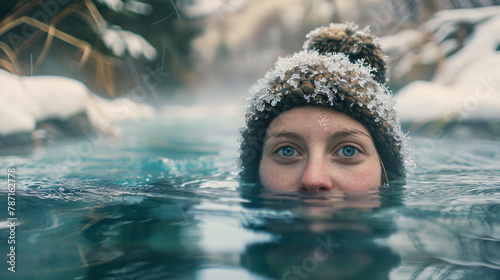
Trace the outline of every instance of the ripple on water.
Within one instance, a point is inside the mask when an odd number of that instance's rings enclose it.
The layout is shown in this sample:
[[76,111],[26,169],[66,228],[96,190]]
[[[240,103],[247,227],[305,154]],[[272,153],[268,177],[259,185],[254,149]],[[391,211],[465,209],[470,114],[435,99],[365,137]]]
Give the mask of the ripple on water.
[[[106,140],[92,147],[92,152],[71,159],[69,152],[78,147],[80,139],[38,149],[29,154],[0,157],[0,167],[17,166],[19,186],[16,195],[20,226],[16,236],[20,242],[19,254],[29,258],[30,270],[21,271],[21,276],[27,278],[38,276],[48,279],[115,279],[148,275],[152,279],[190,279],[215,275],[236,275],[260,279],[281,279],[293,267],[312,268],[315,249],[322,248],[327,252],[323,261],[316,260],[317,269],[307,274],[312,279],[329,279],[339,273],[347,278],[367,279],[380,273],[380,278],[409,279],[495,279],[500,268],[500,145],[494,141],[464,141],[448,139],[434,145],[432,149],[414,140],[419,155],[408,173],[408,185],[348,195],[335,192],[320,196],[297,193],[275,193],[253,188],[238,181],[236,163],[238,145],[236,127],[233,134],[226,132],[230,128],[219,126],[223,133],[206,139],[202,136],[215,133],[208,122],[201,125],[185,123],[175,124],[126,128],[124,141]],[[3,190],[0,199],[7,199]]]

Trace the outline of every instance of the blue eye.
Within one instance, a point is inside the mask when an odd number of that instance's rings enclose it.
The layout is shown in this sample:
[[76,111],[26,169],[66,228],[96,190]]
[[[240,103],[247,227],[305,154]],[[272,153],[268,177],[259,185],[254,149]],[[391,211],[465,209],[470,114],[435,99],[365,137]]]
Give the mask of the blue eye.
[[351,157],[358,153],[359,151],[355,147],[351,146],[345,146],[340,149],[338,153],[342,156]]
[[290,146],[284,146],[280,148],[279,148],[277,152],[282,156],[287,157],[297,156],[299,155],[297,150],[294,148]]

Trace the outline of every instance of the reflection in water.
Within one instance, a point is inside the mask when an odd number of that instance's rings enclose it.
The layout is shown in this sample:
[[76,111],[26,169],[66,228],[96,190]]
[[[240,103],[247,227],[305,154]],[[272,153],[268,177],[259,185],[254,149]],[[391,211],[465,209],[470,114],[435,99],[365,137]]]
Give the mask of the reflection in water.
[[[147,197],[136,203],[92,208],[82,221],[82,232],[90,248],[85,254],[88,279],[126,279],[130,277],[154,279],[211,279],[207,277],[234,275],[254,279],[321,279],[344,279],[355,278],[386,279],[392,269],[400,263],[399,257],[386,246],[380,244],[377,240],[387,238],[394,229],[394,224],[388,218],[378,219],[373,217],[388,200],[389,191],[344,194],[334,193],[327,196],[314,196],[297,193],[273,193],[260,189],[241,187],[241,198],[236,199],[233,192],[230,200],[224,192],[207,193],[203,196],[186,188],[180,188],[161,182],[151,188],[155,195]],[[234,223],[243,225],[244,230],[235,230],[227,225]],[[392,199],[399,198],[395,194]]]
[[397,250],[406,261],[404,270],[396,270],[393,274],[394,278],[417,279],[500,279],[500,204],[467,205],[460,205],[448,207],[431,207],[426,211],[407,208],[408,213],[394,213],[398,229],[388,240],[388,244]]
[[[193,205],[192,201],[182,199],[194,195],[177,189],[167,185],[163,185],[167,191],[162,193],[168,197],[157,196],[145,198],[141,202],[130,205],[123,205],[94,208],[84,218],[86,224],[83,229],[83,234],[90,244],[91,248],[86,255],[86,259],[89,264],[87,271],[87,279],[193,279],[195,272],[194,268],[201,264],[203,254],[196,245],[199,238],[189,233],[197,230],[197,221],[186,212]],[[177,200],[171,199],[176,196],[181,198]]]
[[[72,174],[60,179],[47,177],[47,168],[65,160],[66,154],[55,152],[66,148],[56,146],[37,150],[33,155],[3,157],[0,162],[3,169],[16,165],[21,175],[15,203],[19,219],[16,225],[16,254],[19,258],[18,269],[13,279],[202,279],[387,279],[500,279],[500,191],[498,163],[500,159],[500,146],[494,141],[463,142],[459,141],[436,146],[435,151],[421,157],[406,186],[362,193],[333,193],[323,196],[294,193],[273,193],[240,183],[229,165],[238,145],[230,146],[220,154],[208,153],[213,145],[203,144],[203,137],[195,138],[189,133],[193,151],[183,156],[173,144],[184,142],[169,139],[167,148],[150,150],[148,133],[138,134],[129,132],[128,142],[103,144],[95,147],[96,153],[82,159],[82,163]],[[0,252],[7,252],[9,229],[5,220],[0,225]],[[0,270],[0,280],[12,277],[7,270]],[[0,191],[0,201],[7,201],[7,194]],[[215,143],[226,143],[223,134]],[[164,130],[160,130],[147,128],[156,133]],[[207,132],[211,126],[203,124]]]
[[[19,270],[19,279],[98,279],[203,279],[307,279],[498,279],[500,268],[500,204],[492,195],[486,200],[444,204],[404,205],[400,195],[406,191],[401,188],[354,194],[331,193],[325,196],[270,192],[249,186],[241,186],[228,175],[218,175],[217,179],[206,177],[196,181],[170,180],[137,186],[119,188],[111,184],[92,185],[90,180],[78,195],[66,187],[30,190],[17,194],[22,215],[16,237],[20,242],[18,252],[27,262],[30,269]],[[114,189],[121,193],[105,200],[89,200],[89,192],[103,194]],[[218,187],[214,184],[217,180],[225,183]],[[37,205],[44,205],[44,212],[40,211]],[[84,200],[73,200],[77,195]]]
[[399,264],[399,257],[390,251],[388,247],[382,247],[365,239],[358,240],[333,237],[338,234],[343,235],[348,232],[338,231],[325,232],[321,235],[310,233],[306,233],[284,234],[274,243],[255,244],[248,247],[242,255],[242,265],[252,270],[277,279],[382,279],[387,279],[390,271]]
[[[269,242],[250,244],[242,254],[241,259],[242,265],[258,273],[277,279],[387,279],[391,270],[398,266],[400,259],[388,246],[381,245],[377,240],[387,238],[394,229],[394,225],[390,219],[377,220],[372,218],[373,214],[380,210],[383,204],[389,204],[390,193],[386,192],[373,191],[352,193],[334,192],[322,196],[296,193],[272,193],[260,188],[248,193],[242,193],[246,197],[252,199],[256,204],[249,207],[265,205],[281,211],[291,211],[288,219],[273,219],[269,218],[264,221],[250,222],[246,226],[256,231],[272,232],[276,238]],[[397,200],[399,196],[395,195],[391,198]],[[277,200],[281,198],[281,203],[276,205]],[[399,204],[393,200],[392,204]]]

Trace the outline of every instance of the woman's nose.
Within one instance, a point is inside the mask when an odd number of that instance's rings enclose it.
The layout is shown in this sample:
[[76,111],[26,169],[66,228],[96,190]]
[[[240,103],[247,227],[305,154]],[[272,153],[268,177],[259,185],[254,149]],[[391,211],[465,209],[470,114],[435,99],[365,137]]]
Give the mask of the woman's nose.
[[333,184],[331,179],[328,174],[328,170],[327,170],[324,162],[320,160],[314,161],[309,161],[301,177],[299,184],[299,190],[307,192],[318,192],[329,191],[333,188]]

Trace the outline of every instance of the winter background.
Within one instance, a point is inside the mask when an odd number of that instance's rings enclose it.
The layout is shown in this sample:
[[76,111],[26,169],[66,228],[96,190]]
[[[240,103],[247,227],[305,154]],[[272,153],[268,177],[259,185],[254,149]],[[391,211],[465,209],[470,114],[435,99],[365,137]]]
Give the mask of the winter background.
[[110,135],[120,134],[114,124],[120,121],[149,119],[172,115],[188,118],[221,114],[223,118],[241,116],[248,88],[271,67],[278,57],[298,51],[308,30],[333,22],[355,21],[362,27],[369,25],[373,33],[381,37],[380,43],[388,59],[390,74],[389,84],[399,105],[397,110],[407,130],[431,134],[437,131],[468,136],[498,137],[499,132],[497,122],[500,117],[500,96],[498,92],[500,81],[499,57],[500,41],[500,9],[498,1],[436,1],[430,0],[392,1],[368,0],[346,1],[215,0],[175,1],[96,0],[64,1],[9,1],[1,4],[0,39],[0,76],[2,87],[0,94],[0,149],[11,149],[15,146],[43,145],[61,137],[80,135],[83,128],[94,127]]

